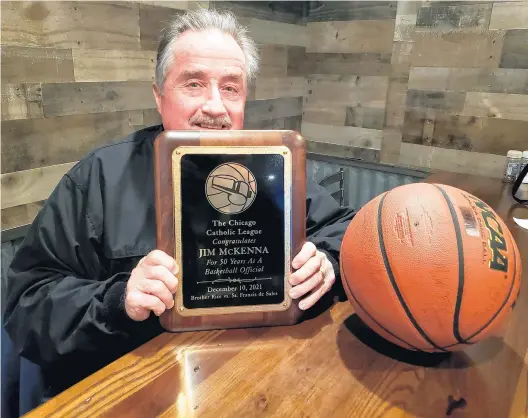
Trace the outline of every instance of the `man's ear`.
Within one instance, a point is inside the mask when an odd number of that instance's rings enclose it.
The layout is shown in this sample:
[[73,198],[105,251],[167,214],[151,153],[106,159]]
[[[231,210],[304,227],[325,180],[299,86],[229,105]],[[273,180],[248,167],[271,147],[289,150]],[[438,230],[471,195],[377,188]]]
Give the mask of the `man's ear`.
[[162,106],[161,93],[158,87],[155,82],[153,82],[152,87],[155,100],[157,105],[157,109],[161,116],[162,112]]

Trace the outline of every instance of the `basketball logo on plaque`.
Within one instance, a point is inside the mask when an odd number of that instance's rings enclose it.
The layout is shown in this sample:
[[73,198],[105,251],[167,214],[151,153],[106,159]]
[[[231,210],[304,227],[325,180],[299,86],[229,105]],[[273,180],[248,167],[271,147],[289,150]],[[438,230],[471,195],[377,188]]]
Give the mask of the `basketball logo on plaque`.
[[228,214],[234,214],[239,213],[247,209],[255,199],[256,195],[256,183],[255,178],[251,172],[245,166],[235,163],[227,163],[216,167],[209,175],[206,182],[206,194],[210,204],[221,213]]
[[162,326],[170,331],[294,324],[301,315],[296,303],[289,296],[292,257],[299,251],[305,241],[305,144],[303,138],[295,131],[221,131],[217,132],[165,131],[155,140],[157,247],[175,258],[180,268],[174,308],[165,312],[160,319]]

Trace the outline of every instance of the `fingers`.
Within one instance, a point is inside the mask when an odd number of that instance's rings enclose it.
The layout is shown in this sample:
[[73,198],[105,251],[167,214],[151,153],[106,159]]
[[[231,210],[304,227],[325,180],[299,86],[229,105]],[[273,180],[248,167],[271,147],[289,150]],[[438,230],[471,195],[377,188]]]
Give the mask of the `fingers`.
[[128,315],[134,320],[139,321],[147,319],[151,311],[159,316],[167,309],[172,309],[174,306],[174,299],[173,294],[177,291],[178,285],[178,279],[175,275],[179,269],[174,259],[162,251],[158,250],[154,250],[142,259],[132,272],[127,284],[127,290],[125,300],[125,308]]
[[167,309],[171,309],[174,305],[174,300],[172,294],[163,282],[159,280],[146,279],[138,284],[137,288],[140,292],[145,294],[154,296],[158,298],[164,305]]
[[174,259],[164,252],[160,250],[153,250],[145,257],[141,260],[140,264],[148,266],[163,266],[170,272],[174,275],[176,275],[179,269]]
[[306,310],[310,308],[325,294],[329,291],[335,282],[335,274],[332,267],[329,262],[330,266],[329,271],[327,271],[326,276],[323,281],[322,279],[308,296],[299,302],[299,308],[302,310]]
[[146,319],[149,315],[151,311],[156,315],[159,316],[166,310],[166,306],[158,297],[148,294],[135,291],[129,294],[129,307],[126,311],[130,311],[129,316],[136,320],[142,320]]
[[161,265],[153,266],[148,266],[148,265],[144,267],[145,276],[147,279],[156,280],[162,281],[170,293],[175,293],[177,289],[178,284],[178,280],[166,267]]
[[318,252],[316,251],[313,256],[306,261],[301,267],[290,276],[290,283],[294,286],[301,283],[314,274],[320,269],[322,261],[325,258],[324,255],[318,256]]
[[317,286],[323,281],[323,274],[318,270],[310,277],[290,290],[290,295],[294,300],[304,295],[315,288]]
[[314,244],[310,242],[306,242],[303,246],[298,254],[294,258],[292,261],[292,266],[294,269],[298,269],[305,264],[308,260],[316,255],[317,250]]

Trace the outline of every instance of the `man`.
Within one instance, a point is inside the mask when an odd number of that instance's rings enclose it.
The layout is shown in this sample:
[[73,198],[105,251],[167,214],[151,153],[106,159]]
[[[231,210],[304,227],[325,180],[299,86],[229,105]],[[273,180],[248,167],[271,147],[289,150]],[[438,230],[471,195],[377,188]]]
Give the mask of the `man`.
[[[155,81],[153,89],[162,124],[135,132],[121,141],[104,146],[90,153],[63,177],[36,218],[8,273],[8,300],[4,318],[6,328],[20,354],[41,365],[52,395],[61,391],[127,352],[162,332],[158,318],[165,310],[173,307],[173,295],[179,286],[178,267],[170,255],[156,250],[153,166],[153,140],[164,130],[242,129],[248,82],[254,78],[259,66],[255,45],[231,15],[203,10],[178,17],[165,31],[159,45]],[[308,241],[293,259],[292,296],[303,310],[313,309],[323,296],[338,288],[337,280],[339,247],[347,225],[354,213],[349,209],[341,209],[324,189],[308,181],[306,226]]]

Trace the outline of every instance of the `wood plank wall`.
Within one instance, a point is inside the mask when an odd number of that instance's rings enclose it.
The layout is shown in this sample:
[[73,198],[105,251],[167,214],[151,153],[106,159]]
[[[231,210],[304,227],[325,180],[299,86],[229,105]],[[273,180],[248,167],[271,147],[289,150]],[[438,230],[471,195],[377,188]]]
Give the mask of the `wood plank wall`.
[[251,34],[261,47],[262,67],[256,84],[250,90],[246,112],[246,127],[258,129],[301,129],[302,107],[306,89],[306,79],[302,76],[289,76],[288,71],[289,56],[294,48],[309,46],[302,3],[265,2],[253,3],[242,2],[132,1],[111,2],[95,1],[33,1],[29,2],[1,1],[2,96],[1,195],[2,230],[26,224],[32,221],[62,175],[90,150],[108,141],[121,138],[137,129],[160,122],[151,90],[159,30],[169,17],[195,7],[212,7],[230,9],[249,27]]
[[328,143],[339,145],[331,148],[333,153],[359,157],[373,161],[434,170],[439,169],[501,177],[508,149],[528,150],[528,1],[455,1],[451,2],[435,1],[319,1],[310,3],[307,26],[310,46],[297,48],[295,57],[288,65],[289,76],[306,76],[310,87],[305,98],[302,132],[308,139],[319,142],[318,151],[330,153]]
[[262,66],[257,82],[249,91],[245,127],[259,129],[298,129],[307,137],[310,151],[433,170],[440,169],[501,177],[508,149],[528,149],[528,1],[497,2],[475,1],[321,1],[313,2],[139,1],[1,2],[2,21],[2,139],[1,154],[2,230],[30,222],[63,173],[89,150],[105,142],[125,136],[134,130],[160,122],[151,92],[157,36],[162,25],[170,16],[198,6],[233,10],[261,46]]

